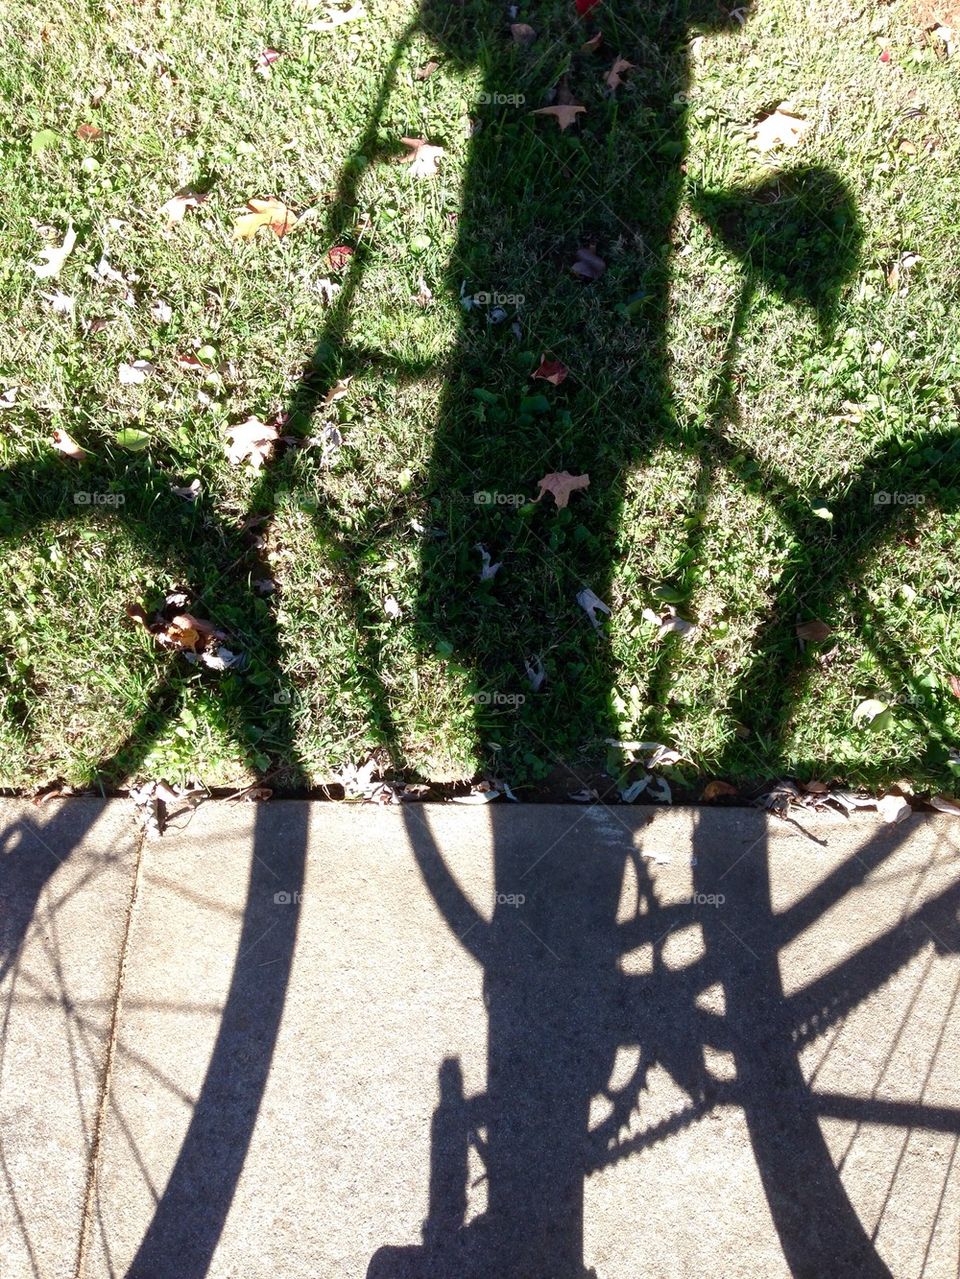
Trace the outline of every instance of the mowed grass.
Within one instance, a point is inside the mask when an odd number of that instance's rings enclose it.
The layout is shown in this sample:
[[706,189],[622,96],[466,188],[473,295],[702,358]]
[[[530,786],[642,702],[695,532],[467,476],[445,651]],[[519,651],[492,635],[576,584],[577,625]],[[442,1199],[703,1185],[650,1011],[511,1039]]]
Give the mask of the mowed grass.
[[[718,9],[600,5],[586,22],[563,0],[519,11],[538,34],[530,47],[512,42],[504,10],[494,5],[374,4],[332,32],[309,32],[324,7],[188,4],[4,11],[7,56],[0,71],[4,180],[0,391],[18,388],[0,414],[2,567],[8,586],[0,619],[0,786],[121,785],[138,776],[238,787],[261,775],[279,789],[317,785],[375,752],[384,770],[441,782],[493,774],[531,795],[563,765],[571,790],[607,763],[607,737],[665,742],[683,755],[669,777],[683,788],[720,775],[744,787],[783,775],[951,791],[960,729],[958,604],[960,119],[956,57],[918,27],[911,5],[759,3],[743,24]],[[124,613],[130,601],[152,607],[177,588],[247,656],[242,672],[206,672],[160,650]],[[249,416],[288,414],[288,442],[259,475],[226,459],[224,428]],[[247,199],[274,195],[303,215],[290,235],[233,239],[233,222]],[[761,155],[748,142],[752,123],[785,99],[810,123],[798,146]],[[563,469],[592,476],[564,512],[535,497],[540,476]],[[405,135],[445,147],[437,177],[415,178],[400,160]],[[73,224],[79,238],[57,281],[39,280],[29,266]],[[532,115],[558,86],[588,110],[569,131]],[[670,603],[698,629],[662,640],[643,612]],[[209,193],[171,229],[157,210],[183,186]],[[569,273],[577,249],[592,244],[607,264],[602,278],[585,283]],[[576,601],[587,586],[612,609],[596,631]],[[570,369],[560,387],[530,379],[544,353]],[[67,430],[91,455],[80,463],[53,450],[53,431]],[[817,618],[833,628],[827,641],[802,647],[794,627]],[[869,697],[890,707],[876,727],[855,724],[853,710]],[[154,367],[141,385],[121,385],[117,368],[142,358]],[[343,444],[333,457],[303,442],[336,424]],[[617,54],[635,64],[613,95],[602,79]],[[336,244],[354,249],[350,264],[334,269],[326,254]],[[196,478],[202,494],[192,505],[169,491]],[[481,582],[481,543],[503,568]],[[536,658],[547,678],[535,694],[524,670]],[[265,76],[254,65],[266,47],[282,52]],[[131,427],[149,437],[137,452],[121,444]],[[349,376],[347,394],[324,405],[326,390]],[[200,350],[206,371],[181,366]],[[45,294],[73,299],[65,314]],[[581,48],[600,29],[602,49]]]

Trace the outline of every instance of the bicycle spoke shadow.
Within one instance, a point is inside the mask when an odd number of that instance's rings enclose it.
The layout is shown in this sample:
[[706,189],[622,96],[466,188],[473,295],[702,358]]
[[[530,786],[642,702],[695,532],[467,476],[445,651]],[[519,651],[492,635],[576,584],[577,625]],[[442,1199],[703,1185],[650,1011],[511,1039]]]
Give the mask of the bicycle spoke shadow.
[[[616,1218],[619,1233],[656,1221],[644,1246],[616,1248],[604,1234],[590,1242],[639,1266],[683,1234],[684,1183],[689,1179],[715,1211],[734,1189],[702,1178],[696,1134],[702,1134],[706,1162],[717,1141],[705,1117],[721,1117],[731,1168],[750,1145],[783,1256],[771,1251],[768,1222],[748,1198],[738,1233],[758,1255],[742,1272],[827,1277],[901,1274],[877,1253],[877,1235],[892,1199],[915,1219],[898,1246],[913,1262],[934,1236],[960,1138],[960,1099],[950,1064],[959,1044],[960,871],[952,844],[934,864],[919,862],[903,829],[882,829],[843,857],[806,853],[802,837],[765,844],[758,814],[700,822],[690,842],[666,849],[660,831],[595,810],[572,818],[563,836],[541,846],[516,838],[508,812],[491,814],[497,902],[489,921],[478,914],[446,866],[427,819],[412,812],[405,822],[413,856],[446,925],[483,969],[488,1026],[486,1092],[467,1098],[456,1058],[442,1062],[431,1144],[429,1207],[421,1246],[382,1247],[370,1262],[368,1279],[421,1279],[451,1275],[567,1279],[583,1276],[587,1179],[619,1166],[630,1216]],[[917,1203],[914,1186],[896,1184],[906,1141],[927,1129],[947,1142],[942,1186]],[[849,1152],[872,1124],[903,1129],[901,1155],[890,1168],[896,1140],[889,1140],[866,1178]],[[687,1131],[682,1183],[663,1146]],[[912,1017],[920,988],[934,1007]],[[603,1179],[598,1195],[616,1195],[616,1183]],[[710,1178],[727,1172],[704,1162]],[[716,1239],[702,1242],[715,1261]],[[483,1175],[467,1175],[475,1156]],[[740,1130],[725,1116],[743,1114]],[[610,1204],[600,1216],[610,1232]]]

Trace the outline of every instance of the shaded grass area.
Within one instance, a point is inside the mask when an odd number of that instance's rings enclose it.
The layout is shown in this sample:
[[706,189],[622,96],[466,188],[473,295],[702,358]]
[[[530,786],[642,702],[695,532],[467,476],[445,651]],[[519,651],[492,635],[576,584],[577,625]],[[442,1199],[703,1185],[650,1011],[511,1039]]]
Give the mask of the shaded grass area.
[[[116,782],[141,774],[226,786],[267,774],[279,787],[316,784],[378,750],[384,764],[435,781],[492,773],[533,788],[564,765],[585,776],[605,761],[607,737],[665,741],[683,753],[674,781],[721,775],[743,783],[789,774],[950,789],[960,711],[949,677],[960,673],[958,528],[957,91],[955,68],[904,6],[809,6],[773,0],[741,25],[722,11],[606,6],[585,24],[566,3],[530,7],[537,42],[516,46],[496,6],[379,6],[332,34],[308,32],[317,10],[200,5],[55,14],[0,71],[7,211],[0,373],[16,402],[1,414],[3,569],[12,586],[2,616],[1,784]],[[181,587],[248,657],[243,673],[201,672],[159,651],[125,619],[127,601],[150,603]],[[297,441],[336,424],[344,444],[330,463],[318,447],[285,446],[259,477],[226,461],[225,425],[287,412]],[[286,239],[231,240],[232,216],[247,198],[273,194],[307,215]],[[763,158],[748,145],[750,123],[786,97],[812,123],[799,148]],[[543,473],[566,470],[592,477],[564,511],[531,502]],[[438,178],[416,180],[396,161],[406,135],[445,146]],[[28,265],[73,222],[80,238],[57,283],[37,280]],[[559,85],[588,110],[568,132],[530,114]],[[662,640],[642,612],[669,604],[698,625],[692,638]],[[210,194],[172,231],[155,210],[187,183]],[[608,269],[587,285],[568,270],[580,246],[595,245]],[[93,457],[80,465],[52,453],[52,431],[68,430]],[[879,729],[855,727],[852,712],[868,696],[891,706]],[[613,610],[596,633],[575,598],[587,586]],[[834,628],[827,642],[801,649],[794,626],[818,617]],[[571,370],[558,388],[530,378],[545,352]],[[156,367],[141,386],[119,385],[117,366],[141,357]],[[602,80],[617,53],[636,64],[614,96]],[[148,433],[148,448],[132,455],[116,438],[130,426]],[[334,243],[354,248],[350,266],[336,271],[325,255]],[[169,492],[196,477],[203,493],[194,507]],[[266,46],[283,51],[266,78],[253,65]],[[535,658],[548,678],[535,695],[524,669]],[[481,583],[481,543],[503,568]],[[73,297],[73,314],[56,313],[44,293]],[[349,375],[348,394],[324,406],[327,388]],[[178,362],[202,348],[205,373]],[[78,492],[125,499],[77,505]],[[581,48],[596,29],[605,35],[598,53]],[[321,280],[343,286],[331,305]]]

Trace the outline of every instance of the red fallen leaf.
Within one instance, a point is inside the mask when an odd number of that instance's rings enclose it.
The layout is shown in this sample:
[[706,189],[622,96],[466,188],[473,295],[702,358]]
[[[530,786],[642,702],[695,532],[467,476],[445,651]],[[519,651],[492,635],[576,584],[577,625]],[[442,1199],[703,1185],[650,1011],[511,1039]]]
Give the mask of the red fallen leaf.
[[879,56],[879,60],[883,63],[889,63],[891,59],[890,49],[884,49]]
[[258,56],[255,63],[255,70],[262,75],[269,75],[269,70],[271,65],[282,56],[281,52],[271,48],[265,48]]
[[329,263],[333,269],[338,270],[343,268],[349,264],[354,252],[353,247],[342,245],[337,245],[329,249],[327,255]]
[[949,684],[951,691],[955,697],[960,698],[960,677],[952,674],[949,678]]
[[102,129],[95,125],[84,123],[77,128],[75,132],[75,136],[82,141],[91,141],[101,137],[103,133]]
[[177,358],[177,364],[182,368],[196,370],[196,369],[205,370],[206,366],[203,363],[197,356],[188,353]]
[[531,375],[533,379],[546,380],[557,387],[568,375],[569,370],[561,362],[554,360],[549,360],[543,355],[539,366]]
[[575,6],[579,16],[584,17],[600,3],[600,0],[575,0]]

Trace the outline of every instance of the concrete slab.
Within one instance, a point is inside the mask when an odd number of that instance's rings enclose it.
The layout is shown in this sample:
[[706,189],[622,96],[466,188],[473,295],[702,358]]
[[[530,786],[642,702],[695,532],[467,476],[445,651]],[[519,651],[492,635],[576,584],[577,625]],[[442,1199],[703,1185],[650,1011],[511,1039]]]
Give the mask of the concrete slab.
[[91,800],[52,801],[39,810],[26,802],[0,801],[0,998],[3,1010],[0,1051],[0,1270],[5,1279],[66,1279],[76,1273],[89,1176],[107,1066],[112,1018],[140,838],[125,807]]
[[892,829],[869,817],[800,829],[753,812],[530,807],[376,809],[276,803],[201,807],[187,827],[146,848],[124,976],[123,999],[82,1275],[146,1279],[436,1276],[440,1279],[674,1276],[955,1276],[960,1225],[960,926],[960,822],[918,817]]

